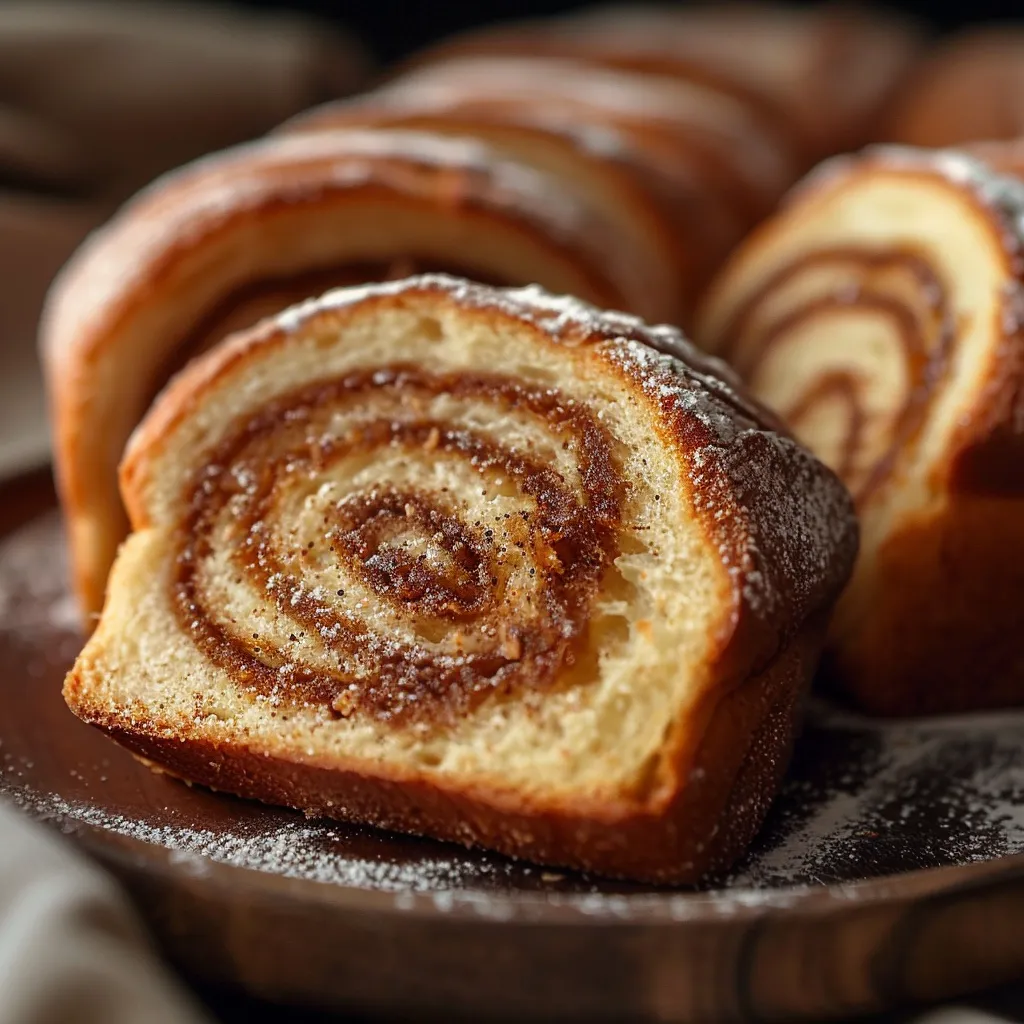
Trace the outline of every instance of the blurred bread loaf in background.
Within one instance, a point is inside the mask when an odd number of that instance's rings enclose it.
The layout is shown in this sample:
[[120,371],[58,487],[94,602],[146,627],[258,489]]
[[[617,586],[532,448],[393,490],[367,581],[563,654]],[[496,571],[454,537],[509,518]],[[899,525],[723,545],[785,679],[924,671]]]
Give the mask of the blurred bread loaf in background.
[[42,299],[53,275],[90,230],[103,221],[125,199],[159,173],[205,153],[260,134],[308,105],[347,93],[360,83],[369,66],[365,53],[350,36],[308,18],[283,14],[253,14],[234,8],[171,3],[19,0],[0,5],[0,336],[6,355],[0,380],[0,471],[11,471],[46,458],[46,436],[41,386],[36,369],[34,342]]

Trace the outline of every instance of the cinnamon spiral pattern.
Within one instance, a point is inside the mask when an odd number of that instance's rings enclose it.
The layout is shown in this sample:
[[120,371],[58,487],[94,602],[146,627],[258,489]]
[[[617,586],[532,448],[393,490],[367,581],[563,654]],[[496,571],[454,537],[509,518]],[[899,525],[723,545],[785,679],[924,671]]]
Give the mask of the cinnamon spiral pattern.
[[770,396],[771,403],[800,439],[811,445],[819,456],[837,472],[858,499],[883,482],[920,429],[955,342],[956,328],[946,284],[926,258],[908,250],[851,246],[843,248],[824,248],[798,257],[776,269],[734,313],[719,337],[719,349],[758,394]]
[[[1020,411],[1024,295],[1019,254],[1024,242],[1024,185],[963,154],[883,147],[827,164],[794,193],[786,207],[740,248],[711,289],[701,320],[704,345],[727,356],[759,397],[788,421],[795,434],[840,475],[856,499],[864,533],[859,564],[833,622],[829,679],[866,710],[888,714],[917,714],[1003,706],[1024,702],[1020,671],[1024,571],[1018,568],[1024,487],[1024,433]],[[978,149],[999,168],[1014,166],[1014,147],[992,144]]]
[[330,816],[497,849],[521,857],[640,879],[689,881],[734,859],[756,831],[786,762],[801,696],[816,662],[828,612],[852,567],[857,538],[851,503],[838,480],[745,396],[723,364],[699,355],[677,331],[533,289],[499,290],[439,275],[331,292],[227,341],[192,363],[162,395],[135,434],[122,468],[121,487],[134,529],[118,553],[102,617],[65,684],[73,712],[174,774],[227,791]]
[[[612,462],[608,433],[590,413],[552,389],[538,389],[496,374],[433,374],[409,365],[366,370],[288,394],[238,425],[194,480],[190,512],[179,538],[175,602],[180,625],[215,663],[264,697],[326,705],[339,715],[362,711],[387,719],[453,718],[496,691],[548,687],[585,634],[595,588],[616,555],[624,482]],[[539,451],[521,450],[470,424],[499,416],[513,435],[533,437]],[[246,583],[246,601],[231,600],[216,584],[218,573],[230,573],[232,586]]]

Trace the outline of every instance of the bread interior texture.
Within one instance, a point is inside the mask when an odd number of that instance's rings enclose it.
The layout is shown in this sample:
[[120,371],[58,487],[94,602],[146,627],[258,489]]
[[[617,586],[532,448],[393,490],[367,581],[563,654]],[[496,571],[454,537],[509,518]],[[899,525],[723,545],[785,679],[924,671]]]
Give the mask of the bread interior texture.
[[[932,386],[938,393],[923,422],[901,446],[887,469],[891,485],[871,490],[870,500],[860,502],[862,537],[860,574],[864,573],[895,519],[929,510],[943,498],[934,478],[988,371],[993,326],[1002,330],[1001,314],[1009,279],[999,228],[970,190],[929,169],[912,165],[887,171],[841,174],[792,209],[786,231],[767,227],[725,274],[708,303],[701,334],[713,349],[726,323],[783,268],[812,256],[812,261],[784,285],[773,287],[739,337],[734,356],[742,366],[750,349],[764,344],[765,330],[826,297],[849,294],[851,301],[825,308],[773,339],[747,383],[756,396],[785,417],[811,382],[838,372],[858,381],[861,422],[857,458],[844,468],[843,449],[852,427],[846,402],[819,402],[813,415],[792,424],[795,433],[816,455],[842,475],[856,497],[888,455],[896,419],[916,383],[907,375],[911,359],[903,350],[899,323],[887,308],[860,299],[865,294],[904,308],[921,335],[922,356],[933,357],[947,330],[955,332],[948,363]],[[904,259],[904,269],[880,262],[865,269],[828,261],[828,253]],[[934,288],[917,276],[915,265],[925,266],[943,291],[947,321],[942,322]]]
[[[125,482],[136,528],[118,556],[101,622],[68,685],[68,700],[82,717],[124,728],[248,749],[275,758],[398,779],[425,778],[439,787],[473,787],[539,808],[572,799],[598,807],[633,800],[658,801],[672,735],[704,697],[727,596],[721,566],[695,517],[685,456],[678,444],[661,442],[666,428],[656,402],[610,359],[604,346],[560,344],[526,321],[408,299],[400,303],[359,305],[311,318],[285,337],[241,350],[196,387],[183,414],[135,443],[146,448]],[[426,368],[434,375],[496,374],[542,391],[556,390],[564,408],[578,402],[608,431],[614,465],[625,482],[616,555],[602,573],[580,644],[552,681],[491,692],[456,716],[379,715],[360,707],[344,715],[320,702],[293,702],[284,684],[279,694],[256,694],[201,652],[173,603],[178,533],[192,484],[224,438],[266,404],[315,382],[403,364]],[[531,622],[549,569],[538,551],[516,548],[510,525],[536,501],[508,476],[428,442],[418,449],[385,445],[368,455],[356,453],[290,482],[259,529],[270,531],[273,547],[304,584],[365,623],[370,645],[381,638],[438,652],[495,641],[472,622],[400,613],[333,556],[324,533],[333,508],[383,488],[425,494],[477,534],[491,529],[490,543],[508,549],[498,560],[508,624]],[[412,403],[397,388],[317,412],[317,430],[342,436],[376,421],[428,416],[544,462],[577,494],[582,494],[579,460],[573,444],[528,410],[444,390]],[[256,636],[274,667],[293,659],[350,678],[352,688],[371,684],[315,631],[304,631],[238,569],[230,554],[245,540],[228,504],[211,531],[211,553],[200,563],[199,580],[222,627],[242,637]],[[387,541],[434,559],[428,536],[400,531]]]

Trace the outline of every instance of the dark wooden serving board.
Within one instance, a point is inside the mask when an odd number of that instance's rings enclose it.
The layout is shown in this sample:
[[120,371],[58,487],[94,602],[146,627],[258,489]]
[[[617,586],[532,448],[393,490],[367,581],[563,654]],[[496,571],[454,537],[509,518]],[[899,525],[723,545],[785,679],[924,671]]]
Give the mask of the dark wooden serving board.
[[63,543],[48,481],[37,474],[0,491],[0,704],[0,795],[61,828],[122,878],[171,958],[199,982],[233,985],[264,998],[406,1016],[413,1013],[486,1019],[679,1020],[823,1018],[955,996],[1024,975],[1024,713],[877,725],[824,705],[813,704],[788,781],[755,848],[741,865],[700,892],[644,889],[535,867],[451,846],[334,824],[192,788],[152,773],[65,710],[60,683],[80,644],[64,580]]

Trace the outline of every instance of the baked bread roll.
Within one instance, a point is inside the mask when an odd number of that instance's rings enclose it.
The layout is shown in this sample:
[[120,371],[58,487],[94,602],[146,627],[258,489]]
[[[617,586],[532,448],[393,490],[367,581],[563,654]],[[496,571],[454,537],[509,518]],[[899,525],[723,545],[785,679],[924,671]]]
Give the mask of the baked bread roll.
[[881,714],[919,714],[1011,705],[1024,701],[1024,560],[1014,554],[1024,549],[1024,337],[1024,294],[1020,282],[1024,186],[961,154],[882,147],[828,163],[797,190],[786,207],[743,245],[711,288],[697,333],[706,348],[729,359],[756,395],[784,417],[797,436],[843,477],[858,503],[863,545],[854,579],[839,605],[832,632],[834,682],[863,708]]
[[352,132],[267,140],[230,150],[173,173],[142,194],[78,253],[54,285],[43,322],[43,346],[51,400],[57,476],[68,524],[76,592],[86,613],[99,611],[108,569],[127,526],[116,487],[116,468],[128,436],[171,371],[232,331],[330,286],[405,275],[415,270],[456,270],[488,283],[538,283],[658,320],[674,318],[679,303],[679,276],[660,251],[646,248],[640,232],[623,233],[619,216],[537,170],[503,159],[481,143],[401,132]]
[[974,140],[1009,139],[1024,135],[1024,34],[1019,25],[990,25],[960,33],[937,47],[918,67],[910,80],[898,95],[888,118],[885,137],[909,145],[934,148],[960,145]]
[[830,606],[853,564],[857,532],[849,498],[837,479],[732,385],[724,367],[692,350],[678,333],[532,289],[500,291],[443,276],[331,292],[240,335],[193,363],[163,394],[132,438],[120,479],[134,530],[118,555],[101,621],[67,679],[65,695],[75,713],[164,770],[205,785],[306,811],[485,847],[536,861],[657,882],[688,882],[733,860],[756,831],[786,763],[801,696],[815,664]]
[[496,26],[449,39],[416,58],[420,63],[439,62],[460,56],[524,55],[568,58],[596,65],[673,76],[738,98],[765,123],[790,140],[806,162],[866,143],[884,107],[906,75],[920,47],[920,32],[907,20],[838,3],[821,4],[810,10],[778,4],[728,2],[662,7],[637,4],[599,7],[558,19]]
[[384,102],[447,109],[457,103],[465,112],[506,111],[531,105],[546,122],[598,127],[613,126],[699,179],[710,201],[723,200],[740,213],[745,227],[767,214],[803,169],[785,138],[742,100],[712,86],[677,78],[590,66],[578,61],[547,58],[490,56],[461,58],[414,68],[373,95]]
[[558,177],[578,193],[582,192],[611,215],[624,235],[639,235],[639,246],[656,253],[677,276],[679,304],[672,322],[686,324],[699,292],[747,227],[744,219],[709,195],[704,180],[679,161],[668,161],[638,144],[614,124],[586,125],[567,115],[558,120],[534,101],[505,98],[490,103],[471,93],[442,102],[424,102],[417,96],[396,97],[383,94],[319,106],[286,123],[280,130],[292,134],[368,127],[417,131],[482,140],[502,154]]

